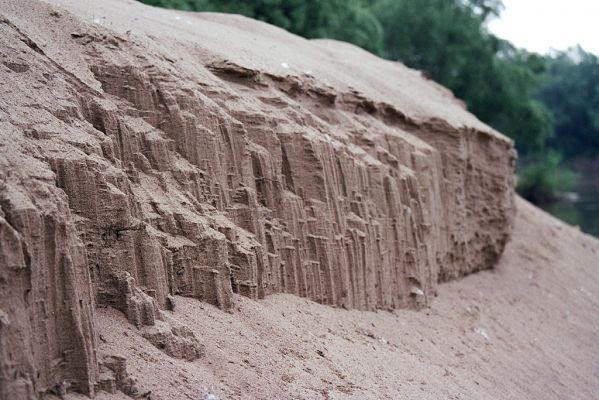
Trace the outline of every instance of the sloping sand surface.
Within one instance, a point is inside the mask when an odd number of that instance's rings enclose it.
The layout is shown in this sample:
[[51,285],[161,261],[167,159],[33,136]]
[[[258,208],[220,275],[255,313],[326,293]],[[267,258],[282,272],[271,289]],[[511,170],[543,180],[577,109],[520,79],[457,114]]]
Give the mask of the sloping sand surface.
[[[275,295],[259,302],[236,296],[237,308],[231,314],[192,299],[178,298],[173,316],[188,325],[205,346],[206,356],[192,363],[170,358],[143,339],[119,312],[110,309],[98,310],[97,317],[102,350],[127,356],[129,372],[137,379],[140,393],[151,391],[151,399],[216,398],[379,399],[416,398],[441,399],[593,399],[599,390],[599,241],[560,222],[519,199],[514,236],[495,270],[483,272],[440,286],[438,297],[429,308],[421,311],[369,312],[331,308],[289,295]],[[102,394],[99,398],[115,398]]]

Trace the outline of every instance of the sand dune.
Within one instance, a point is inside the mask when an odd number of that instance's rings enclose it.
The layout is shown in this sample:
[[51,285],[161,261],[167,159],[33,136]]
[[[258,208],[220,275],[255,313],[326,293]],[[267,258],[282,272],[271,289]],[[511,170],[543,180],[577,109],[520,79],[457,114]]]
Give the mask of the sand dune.
[[257,21],[232,15],[185,13],[152,8],[133,1],[0,1],[0,399],[62,398],[187,398],[591,398],[598,388],[598,242],[514,197],[514,142],[477,120],[449,91],[399,63],[382,60],[349,44],[324,40],[310,41]]

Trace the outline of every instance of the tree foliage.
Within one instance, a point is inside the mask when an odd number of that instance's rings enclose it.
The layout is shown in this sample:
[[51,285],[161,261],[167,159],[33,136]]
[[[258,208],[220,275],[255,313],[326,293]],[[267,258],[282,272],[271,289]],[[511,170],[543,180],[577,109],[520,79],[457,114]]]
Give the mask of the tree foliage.
[[581,47],[576,47],[564,52],[559,52],[548,58],[549,71],[547,80],[540,90],[538,96],[551,111],[554,117],[556,134],[549,142],[550,147],[560,152],[568,159],[578,155],[593,156],[599,155],[599,60],[597,56],[587,53]]
[[508,42],[498,39],[487,31],[486,22],[499,14],[502,8],[502,1],[490,0],[449,1],[445,0],[379,0],[374,3],[374,11],[384,27],[385,37],[384,47],[386,57],[404,62],[408,66],[426,71],[437,81],[453,90],[456,95],[466,101],[470,110],[482,120],[516,139],[520,152],[540,150],[551,133],[551,117],[549,111],[532,95],[541,81],[545,63],[541,57],[515,48]]

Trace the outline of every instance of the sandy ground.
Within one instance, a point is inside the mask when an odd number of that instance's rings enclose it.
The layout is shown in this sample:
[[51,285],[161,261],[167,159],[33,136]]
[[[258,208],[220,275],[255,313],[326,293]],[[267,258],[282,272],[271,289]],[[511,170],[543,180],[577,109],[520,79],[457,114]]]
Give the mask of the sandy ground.
[[[442,285],[431,307],[420,311],[366,312],[335,309],[289,295],[277,295],[258,302],[238,296],[236,311],[227,313],[192,299],[180,298],[173,316],[190,327],[205,345],[206,355],[193,363],[168,357],[143,339],[119,312],[109,309],[99,310],[97,319],[103,351],[124,355],[129,359],[129,371],[137,380],[141,393],[151,391],[151,399],[261,399],[284,398],[307,399],[567,399],[594,399],[599,393],[599,241],[560,222],[520,199],[514,237],[496,269],[472,275],[462,280]],[[102,393],[99,398],[115,398]]]
[[[125,356],[130,375],[136,379],[141,398],[157,400],[194,399],[489,399],[595,399],[599,391],[599,241],[584,235],[520,200],[514,236],[497,268],[442,286],[430,307],[419,311],[369,312],[335,309],[289,295],[275,295],[259,302],[237,296],[231,313],[190,298],[177,297],[177,308],[169,315],[190,327],[206,348],[204,356],[193,362],[172,358],[148,342],[123,314],[111,308],[98,309],[95,321],[100,354]],[[37,166],[29,157],[43,147],[28,138],[29,133],[50,138],[43,144],[53,151],[35,153],[40,158],[66,154],[74,160],[89,160],[81,154],[104,153],[99,141],[61,121],[78,110],[71,102],[71,83],[95,97],[102,87],[87,62],[117,66],[131,62],[133,66],[171,72],[194,82],[207,82],[219,88],[217,78],[202,68],[225,61],[254,72],[319,81],[328,92],[361,93],[368,99],[382,99],[416,122],[446,121],[452,128],[466,126],[486,132],[509,147],[505,139],[466,112],[447,90],[419,78],[420,73],[391,62],[384,62],[356,48],[329,41],[308,41],[246,18],[159,10],[132,1],[110,0],[100,1],[54,0],[47,3],[0,0],[0,7],[11,23],[5,27],[24,56],[5,68],[23,77],[3,80],[15,87],[2,93],[16,125],[27,127],[27,136],[5,135],[5,154],[13,153],[10,168],[18,173],[15,187],[29,186],[41,192],[36,183],[46,179],[54,189],[55,176]],[[62,303],[48,294],[49,315],[71,315],[84,303]],[[38,329],[34,333],[60,350],[67,335],[57,335],[53,324],[49,330]],[[85,203],[92,186],[81,185],[68,194]],[[511,168],[508,191],[493,191],[498,204],[511,199]],[[75,330],[70,318],[50,318],[64,331]],[[51,274],[47,282],[60,282],[67,288],[80,282]],[[252,105],[254,92],[244,88],[250,112],[268,103]],[[105,204],[119,204],[131,189],[124,189]],[[63,119],[53,120],[39,104],[56,104],[48,109]],[[125,395],[101,393],[98,399],[127,399]],[[47,204],[59,203],[67,210],[66,197],[55,196]],[[43,365],[59,364],[71,348]],[[122,98],[113,107],[130,98],[117,89],[110,95]],[[65,236],[55,236],[58,243],[77,246]],[[104,161],[113,175],[101,185],[116,179],[110,161]],[[45,275],[34,282],[34,288],[46,285]],[[150,181],[143,187],[148,193],[159,185]],[[32,73],[39,72],[38,81],[27,86]],[[34,325],[39,319],[24,319],[23,326]],[[55,12],[55,6],[65,6],[70,12]],[[173,214],[187,209],[177,202]],[[25,356],[48,358],[40,351]],[[180,135],[179,125],[174,124],[173,137]],[[148,112],[141,100],[136,111]],[[100,176],[105,170],[97,170],[87,176]],[[90,270],[83,262],[77,273]],[[59,247],[55,254],[65,255],[67,250]],[[108,107],[105,116],[118,114]],[[123,257],[122,271],[130,267]],[[187,138],[198,138],[192,129]],[[442,142],[440,151],[451,150]],[[349,141],[342,131],[337,137]],[[50,232],[67,230],[49,227]],[[205,110],[196,110],[199,119]],[[121,226],[130,226],[124,217]],[[471,199],[480,198],[474,190]],[[18,289],[16,278],[10,281]],[[162,57],[168,48],[169,58]]]

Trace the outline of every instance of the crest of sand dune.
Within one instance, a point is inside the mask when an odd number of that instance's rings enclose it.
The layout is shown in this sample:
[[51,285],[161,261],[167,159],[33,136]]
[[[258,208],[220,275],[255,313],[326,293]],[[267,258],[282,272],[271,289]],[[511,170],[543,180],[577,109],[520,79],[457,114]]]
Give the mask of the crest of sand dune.
[[[161,10],[130,1],[1,1],[0,11],[0,399],[70,397],[178,399],[183,398],[455,398],[589,397],[597,387],[597,242],[520,201],[514,239],[502,256],[512,233],[515,210],[512,141],[474,118],[449,91],[398,63],[382,60],[351,45],[328,40],[308,41],[266,24],[238,16]],[[498,264],[497,273],[484,273],[439,286],[443,283]]]

